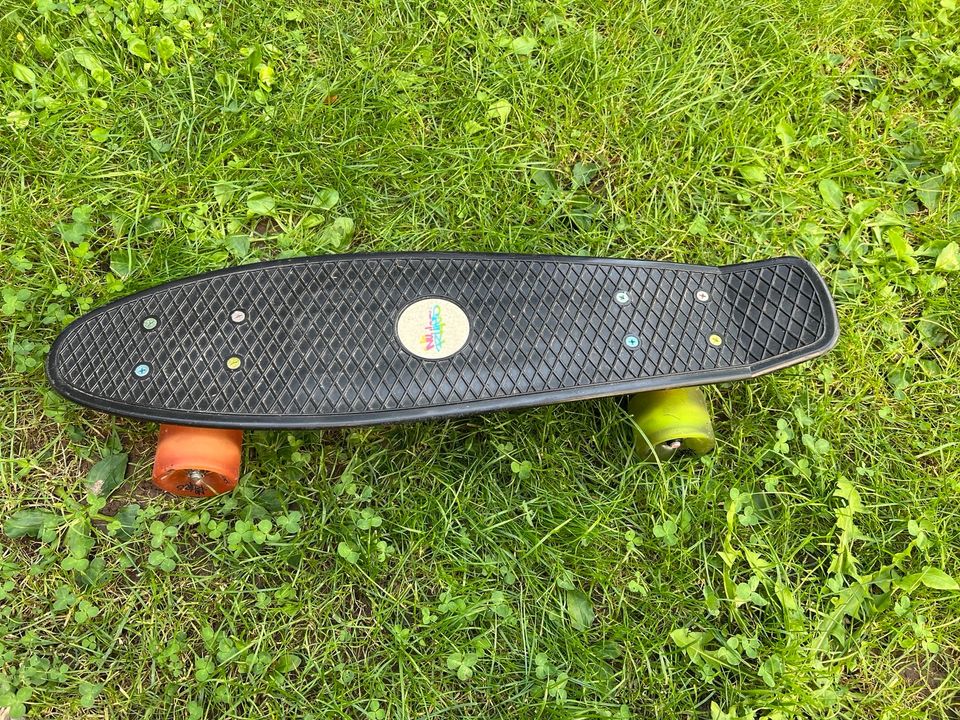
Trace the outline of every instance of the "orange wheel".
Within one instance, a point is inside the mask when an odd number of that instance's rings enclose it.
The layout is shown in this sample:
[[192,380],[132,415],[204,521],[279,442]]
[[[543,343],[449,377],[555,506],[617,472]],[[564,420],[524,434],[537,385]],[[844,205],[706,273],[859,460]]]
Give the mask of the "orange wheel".
[[230,491],[236,486],[239,475],[241,455],[242,430],[196,427],[161,424],[153,471],[153,481],[159,488],[177,495],[195,497],[210,496]]

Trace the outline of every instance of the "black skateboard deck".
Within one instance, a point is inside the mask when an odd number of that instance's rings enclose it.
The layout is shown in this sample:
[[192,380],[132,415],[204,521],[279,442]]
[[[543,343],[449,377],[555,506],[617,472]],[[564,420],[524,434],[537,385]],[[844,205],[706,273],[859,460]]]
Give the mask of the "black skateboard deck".
[[59,335],[48,356],[46,368],[51,385],[66,398],[105,412],[165,423],[236,428],[315,428],[417,420],[749,378],[805,361],[829,350],[838,338],[838,322],[829,290],[812,265],[798,258],[781,258],[719,268],[646,261],[574,257],[411,253],[310,257],[247,265],[179,280],[114,301],[75,320]]

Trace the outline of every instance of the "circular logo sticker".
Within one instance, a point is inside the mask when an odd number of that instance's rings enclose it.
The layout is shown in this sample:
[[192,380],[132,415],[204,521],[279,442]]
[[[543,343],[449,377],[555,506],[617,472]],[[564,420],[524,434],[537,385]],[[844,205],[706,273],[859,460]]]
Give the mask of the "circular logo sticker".
[[470,325],[468,317],[460,307],[451,301],[441,298],[425,298],[414,302],[406,307],[401,313],[397,321],[396,333],[401,343],[406,350],[417,357],[436,360],[448,357],[456,353],[465,345],[470,333]]

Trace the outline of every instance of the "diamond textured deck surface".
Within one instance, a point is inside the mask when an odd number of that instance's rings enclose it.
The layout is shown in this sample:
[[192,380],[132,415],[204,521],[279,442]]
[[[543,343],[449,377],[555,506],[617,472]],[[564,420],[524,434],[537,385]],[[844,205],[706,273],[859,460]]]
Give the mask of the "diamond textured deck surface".
[[[824,283],[808,263],[790,258],[716,269],[653,262],[522,256],[404,254],[318,257],[243,267],[167,284],[112,303],[77,320],[60,336],[47,362],[53,387],[72,399],[108,411],[151,419],[215,424],[305,427],[410,419],[526,405],[644,389],[749,377],[826,351],[836,339],[836,317]],[[425,360],[405,352],[395,332],[398,314],[414,300],[433,296],[447,298],[464,310],[472,327],[465,347],[445,360]],[[243,323],[230,320],[236,309],[246,313]],[[137,365],[149,365],[145,378],[135,375]],[[228,369],[230,357],[240,358],[239,369]],[[626,304],[616,302],[618,291],[630,295]],[[721,337],[719,348],[709,343],[711,334]],[[156,319],[155,328],[144,329],[146,318]],[[638,340],[636,348],[627,347],[630,335]]]

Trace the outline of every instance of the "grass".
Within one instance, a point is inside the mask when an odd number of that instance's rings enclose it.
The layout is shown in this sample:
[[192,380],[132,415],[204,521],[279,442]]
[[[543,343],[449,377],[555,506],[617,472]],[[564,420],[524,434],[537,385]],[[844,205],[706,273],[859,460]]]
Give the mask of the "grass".
[[[445,3],[372,0],[320,3],[7,0],[0,9],[0,320],[3,336],[0,477],[0,717],[149,717],[956,718],[960,713],[960,386],[957,231],[960,226],[960,14],[954,2],[827,0]],[[707,390],[721,444],[713,456],[650,467],[633,456],[628,419],[615,399],[428,424],[321,433],[248,433],[242,486],[232,495],[194,502],[156,493],[149,482],[155,427],[81,410],[46,387],[41,364],[54,336],[71,318],[114,297],[200,271],[279,256],[397,249],[580,253],[719,264],[793,253],[814,260],[835,291],[842,325],[840,345],[826,358],[761,379]],[[124,481],[108,498],[87,495],[88,475],[117,481],[128,459]]]

